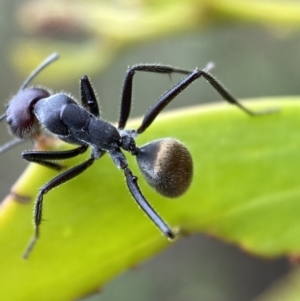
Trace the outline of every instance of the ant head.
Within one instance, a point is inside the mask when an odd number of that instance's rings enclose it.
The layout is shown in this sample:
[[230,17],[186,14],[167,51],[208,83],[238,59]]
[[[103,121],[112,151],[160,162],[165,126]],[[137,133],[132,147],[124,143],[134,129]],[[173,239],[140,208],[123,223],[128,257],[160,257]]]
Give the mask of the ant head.
[[43,98],[49,97],[49,92],[43,89],[30,87],[25,89],[20,90],[12,99],[9,103],[6,112],[6,120],[10,130],[13,135],[18,138],[22,139],[31,138],[35,138],[39,134],[40,130],[39,124],[37,121],[33,112],[33,108],[37,101]]
[[36,102],[43,98],[49,97],[50,93],[45,90],[40,88],[32,87],[27,88],[28,84],[46,67],[53,62],[58,59],[58,54],[54,53],[46,58],[28,77],[23,83],[19,91],[12,99],[9,103],[5,114],[1,115],[0,122],[5,116],[8,125],[11,132],[16,138],[23,139],[29,138],[33,139],[40,134],[40,128],[39,124],[34,115],[33,110],[34,106]]
[[140,169],[145,178],[150,186],[154,188],[158,192],[163,195],[171,198],[180,196],[187,190],[191,183],[193,174],[193,164],[191,155],[188,149],[179,141],[171,138],[167,138],[165,139],[155,140],[141,147],[136,157]]

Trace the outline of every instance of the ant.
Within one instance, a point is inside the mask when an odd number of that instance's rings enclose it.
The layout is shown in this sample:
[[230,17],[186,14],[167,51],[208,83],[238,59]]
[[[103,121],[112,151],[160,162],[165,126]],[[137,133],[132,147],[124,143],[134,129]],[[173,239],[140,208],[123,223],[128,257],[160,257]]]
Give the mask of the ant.
[[[136,202],[166,237],[171,240],[175,238],[176,234],[158,214],[147,201],[138,186],[137,177],[132,174],[123,151],[127,152],[136,157],[139,168],[149,185],[162,195],[169,198],[178,197],[184,193],[190,186],[193,174],[193,166],[192,157],[188,149],[176,139],[168,138],[152,141],[138,148],[135,141],[136,137],[147,129],[163,109],[179,94],[193,82],[201,77],[205,78],[216,91],[229,103],[237,106],[247,114],[253,116],[271,113],[271,110],[260,111],[256,112],[246,108],[235,99],[209,72],[213,67],[212,63],[207,64],[205,69],[191,71],[158,64],[139,64],[128,68],[125,78],[122,93],[119,119],[117,127],[101,119],[97,100],[89,78],[84,75],[80,80],[81,105],[66,93],[51,93],[48,89],[37,87],[28,87],[29,83],[47,66],[59,58],[56,52],[43,61],[29,76],[22,85],[18,92],[11,100],[7,106],[6,113],[0,116],[0,120],[6,119],[10,132],[15,138],[0,148],[0,153],[27,139],[36,140],[41,134],[49,134],[65,142],[79,146],[71,150],[59,151],[41,151],[35,150],[22,152],[23,159],[60,171],[64,168],[53,161],[72,158],[86,152],[89,146],[91,147],[90,157],[85,161],[60,173],[40,188],[36,200],[34,210],[34,234],[22,257],[27,258],[31,252],[40,234],[39,228],[42,220],[43,196],[54,188],[74,178],[82,173],[106,153],[110,156],[115,165],[124,172],[128,189]],[[133,76],[138,71],[166,74],[177,73],[187,75],[169,90],[163,94],[145,115],[139,127],[135,130],[126,130],[125,127],[130,114],[131,107]]]

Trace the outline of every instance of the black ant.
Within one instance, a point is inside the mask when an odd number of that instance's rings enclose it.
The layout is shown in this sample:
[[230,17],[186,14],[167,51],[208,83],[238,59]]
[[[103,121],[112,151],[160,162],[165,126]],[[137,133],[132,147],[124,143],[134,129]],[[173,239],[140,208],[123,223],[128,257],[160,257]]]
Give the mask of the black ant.
[[[39,236],[39,228],[42,218],[43,196],[54,188],[72,179],[82,173],[107,152],[116,166],[123,171],[128,188],[136,202],[167,238],[171,239],[175,238],[175,233],[164,221],[151,206],[141,192],[137,183],[137,177],[132,174],[123,151],[127,151],[136,158],[141,172],[151,187],[164,196],[172,198],[180,196],[187,190],[191,183],[193,174],[193,164],[191,155],[187,148],[180,142],[172,138],[161,139],[153,141],[138,148],[134,139],[149,127],[162,110],[179,94],[202,75],[226,101],[237,106],[251,116],[267,114],[272,111],[265,111],[255,112],[248,109],[241,104],[213,77],[208,73],[213,66],[210,62],[204,70],[190,71],[162,65],[152,64],[139,64],[128,68],[123,87],[119,120],[117,127],[101,119],[97,100],[93,89],[87,76],[83,76],[80,80],[81,105],[67,94],[63,93],[54,94],[43,88],[28,86],[32,79],[43,69],[58,58],[58,54],[53,54],[33,71],[7,106],[6,113],[1,116],[0,120],[6,119],[10,131],[15,138],[0,149],[0,153],[25,139],[35,140],[43,133],[52,135],[68,143],[78,145],[78,147],[71,150],[61,151],[22,151],[22,156],[25,160],[43,165],[58,170],[62,170],[62,166],[51,161],[71,158],[83,153],[91,146],[91,157],[82,163],[64,171],[41,187],[37,196],[34,211],[34,222],[35,228],[34,235],[24,253],[24,258],[28,257]],[[186,75],[182,80],[162,95],[154,105],[145,115],[139,127],[135,130],[124,130],[130,114],[131,107],[133,75],[138,71],[167,74],[178,73]]]

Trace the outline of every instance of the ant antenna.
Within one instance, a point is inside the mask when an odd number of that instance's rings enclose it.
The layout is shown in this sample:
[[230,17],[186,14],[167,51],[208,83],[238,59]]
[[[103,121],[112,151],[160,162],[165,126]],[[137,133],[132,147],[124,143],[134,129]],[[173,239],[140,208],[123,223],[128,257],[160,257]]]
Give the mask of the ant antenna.
[[15,138],[11,140],[6,143],[0,147],[0,154],[4,153],[5,151],[18,144],[24,141],[25,142],[24,140],[17,138]]
[[24,82],[20,88],[20,91],[26,88],[26,87],[34,77],[35,77],[45,68],[50,64],[55,61],[59,58],[59,55],[56,53],[54,53],[49,56],[33,71],[31,73],[28,77]]

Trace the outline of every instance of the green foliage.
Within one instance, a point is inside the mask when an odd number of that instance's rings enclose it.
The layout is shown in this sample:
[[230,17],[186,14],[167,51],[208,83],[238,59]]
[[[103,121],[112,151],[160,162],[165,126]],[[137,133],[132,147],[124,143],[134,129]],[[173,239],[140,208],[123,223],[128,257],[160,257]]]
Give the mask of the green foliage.
[[[36,37],[28,37],[16,41],[10,52],[12,64],[25,76],[30,68],[43,60],[51,52],[58,52],[64,57],[69,57],[65,61],[59,77],[52,77],[50,82],[65,80],[73,81],[78,78],[77,74],[85,74],[88,70],[90,75],[99,74],[116,56],[124,48],[163,37],[168,37],[201,29],[209,25],[218,23],[237,22],[257,24],[286,31],[299,28],[300,22],[300,5],[297,1],[221,0],[180,0],[164,1],[148,0],[130,1],[126,0],[114,1],[107,1],[81,0],[77,1],[45,0],[23,2],[18,8],[17,19],[23,31]],[[63,38],[56,38],[64,33]]]
[[281,300],[288,301],[298,301],[299,299],[300,276],[300,271],[299,269],[300,268],[296,269],[281,281],[278,281],[277,285],[272,287],[268,291],[254,301],[283,301]]
[[[247,106],[255,109],[281,107],[281,113],[258,117],[249,117],[235,107],[230,107],[226,104],[185,109],[162,115],[137,141],[139,145],[151,140],[164,137],[175,137],[185,143],[191,151],[194,162],[194,180],[188,192],[178,199],[167,200],[150,189],[140,174],[133,157],[129,158],[130,167],[139,178],[139,185],[149,201],[169,224],[180,229],[183,234],[207,233],[227,242],[232,243],[253,254],[270,258],[286,255],[298,255],[300,250],[299,230],[300,195],[298,171],[300,167],[299,152],[300,108],[299,99],[280,99],[246,103]],[[55,171],[31,163],[12,189],[13,193],[0,206],[0,266],[0,300],[73,300],[98,289],[120,272],[135,266],[171,245],[135,204],[127,189],[122,172],[115,167],[108,156],[104,156],[86,172],[72,181],[59,187],[45,196],[44,211],[44,221],[41,227],[41,236],[28,261],[21,259],[22,253],[33,232],[31,223],[33,202],[39,187],[56,175]],[[71,166],[85,159],[81,157],[64,163]],[[55,148],[71,147],[56,142]],[[139,121],[133,121],[129,127],[135,128]]]

